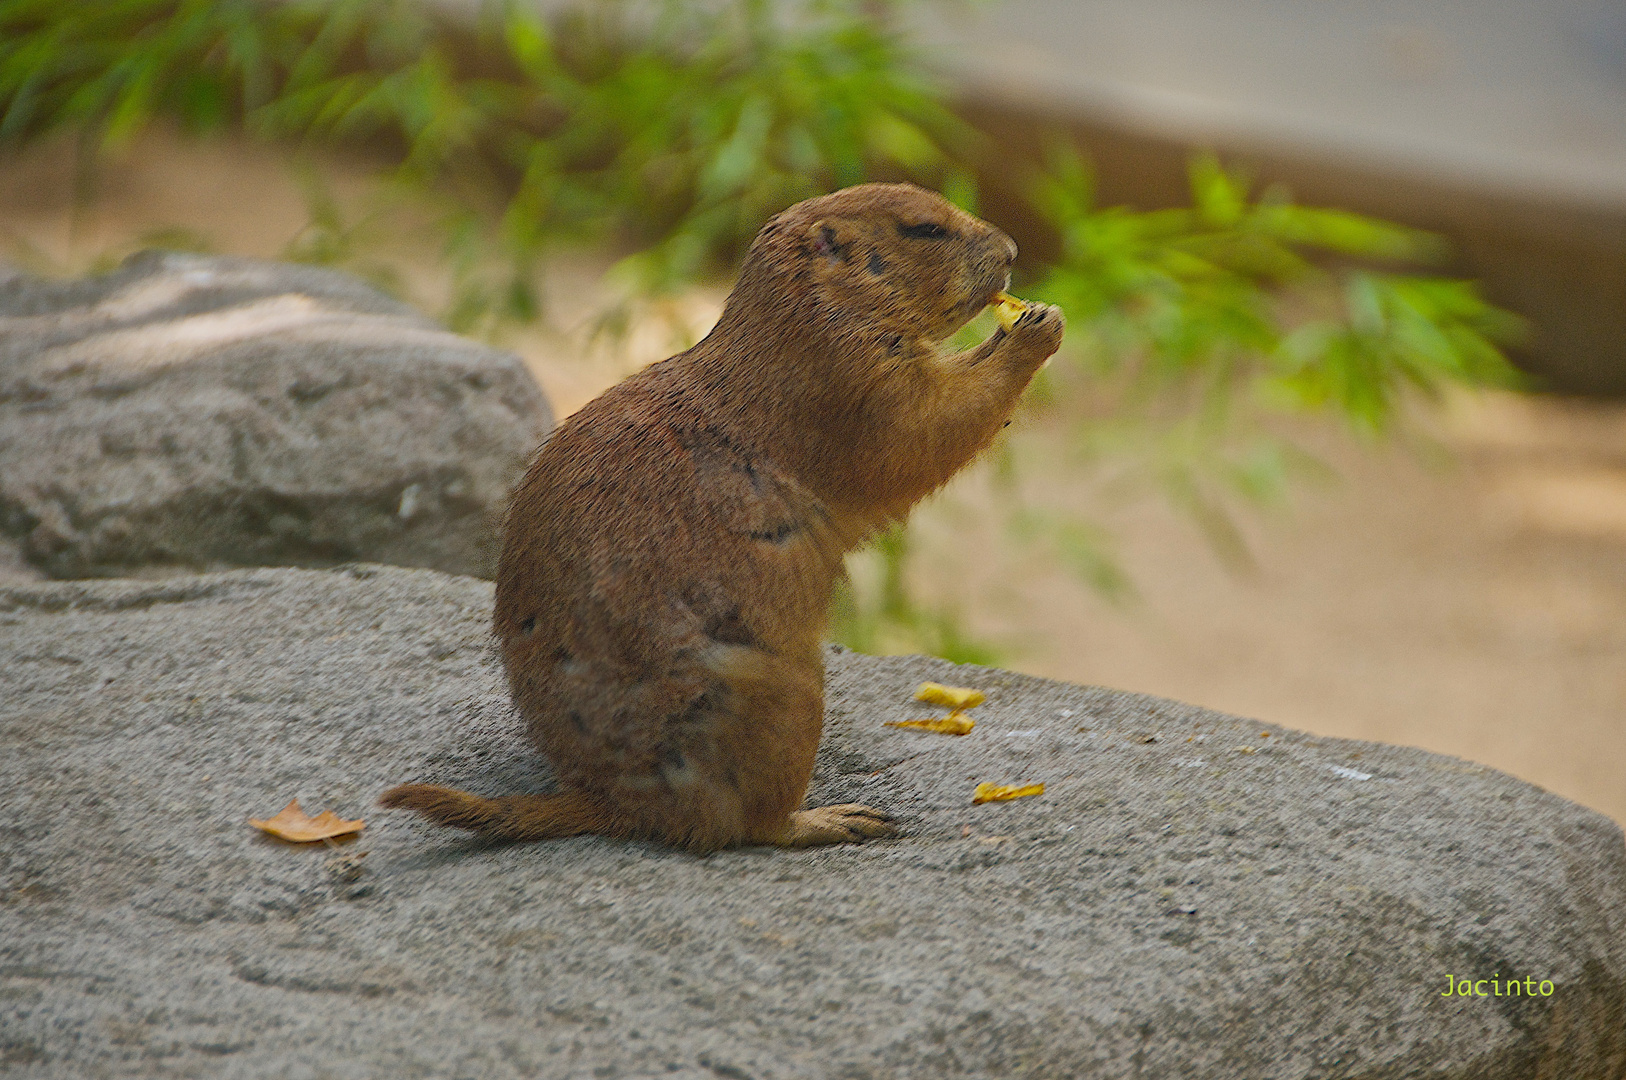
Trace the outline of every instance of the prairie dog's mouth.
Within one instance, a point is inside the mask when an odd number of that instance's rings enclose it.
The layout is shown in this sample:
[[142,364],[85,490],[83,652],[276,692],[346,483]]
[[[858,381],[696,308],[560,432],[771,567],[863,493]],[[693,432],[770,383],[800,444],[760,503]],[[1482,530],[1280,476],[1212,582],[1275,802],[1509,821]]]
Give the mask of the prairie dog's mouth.
[[1006,295],[1011,283],[1010,270],[1007,268],[996,275],[984,290],[980,290],[981,299],[970,317],[973,317],[987,307],[997,302],[1000,297]]
[[984,287],[974,292],[970,298],[963,302],[955,312],[956,319],[940,340],[945,341],[954,336],[988,307],[998,302],[999,298],[1006,295],[1010,284],[1010,271],[1005,270],[990,279]]

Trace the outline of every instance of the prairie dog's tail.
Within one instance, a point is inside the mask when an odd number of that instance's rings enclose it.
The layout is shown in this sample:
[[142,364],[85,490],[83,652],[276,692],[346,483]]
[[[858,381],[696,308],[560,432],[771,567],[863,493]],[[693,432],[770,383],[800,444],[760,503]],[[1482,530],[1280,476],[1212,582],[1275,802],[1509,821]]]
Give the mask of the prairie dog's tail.
[[486,798],[442,786],[406,783],[384,792],[378,801],[382,807],[414,809],[437,823],[497,839],[522,841],[558,838],[585,834],[622,835],[615,817],[596,802],[583,795],[571,792],[553,795],[527,795]]

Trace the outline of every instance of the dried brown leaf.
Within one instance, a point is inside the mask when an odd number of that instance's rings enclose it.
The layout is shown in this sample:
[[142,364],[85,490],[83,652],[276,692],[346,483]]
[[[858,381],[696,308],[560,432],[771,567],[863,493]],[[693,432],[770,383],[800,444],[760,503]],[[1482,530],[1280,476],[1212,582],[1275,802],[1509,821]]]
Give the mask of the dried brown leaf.
[[317,842],[332,837],[359,832],[364,828],[364,820],[342,821],[331,811],[324,811],[313,818],[307,815],[300,807],[296,798],[290,801],[280,812],[266,820],[250,819],[249,824],[284,840],[301,843]]

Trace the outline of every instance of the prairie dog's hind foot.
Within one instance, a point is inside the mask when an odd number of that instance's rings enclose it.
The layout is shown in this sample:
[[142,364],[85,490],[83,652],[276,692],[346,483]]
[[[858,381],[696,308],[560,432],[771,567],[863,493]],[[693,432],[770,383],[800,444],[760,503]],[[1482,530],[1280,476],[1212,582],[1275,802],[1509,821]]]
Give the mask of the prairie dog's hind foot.
[[799,848],[844,843],[862,843],[867,840],[899,836],[902,832],[893,818],[882,811],[860,804],[836,804],[793,812],[784,826],[773,834],[754,838],[755,842],[790,848]]

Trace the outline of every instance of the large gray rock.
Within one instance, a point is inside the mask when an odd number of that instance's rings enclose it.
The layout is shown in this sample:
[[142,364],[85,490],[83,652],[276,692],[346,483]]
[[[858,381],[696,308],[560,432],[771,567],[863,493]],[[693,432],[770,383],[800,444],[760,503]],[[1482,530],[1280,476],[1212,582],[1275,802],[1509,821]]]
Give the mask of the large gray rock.
[[361,559],[491,576],[499,516],[509,489],[552,420],[541,392],[518,358],[454,335],[353,278],[333,271],[243,259],[148,251],[106,276],[62,283],[15,277],[0,282],[0,532],[18,539],[26,559],[56,577],[115,575],[166,568],[270,564],[316,566]]
[[[811,798],[867,801],[899,814],[908,832],[899,840],[811,851],[737,850],[702,859],[647,844],[590,839],[494,847],[371,806],[378,791],[401,780],[435,780],[496,794],[544,788],[548,770],[518,735],[486,632],[489,585],[423,571],[358,566],[338,571],[254,570],[168,580],[24,584],[0,590],[0,1056],[14,1077],[719,1077],[1619,1078],[1626,1075],[1626,851],[1619,828],[1601,816],[1490,769],[1412,749],[1318,738],[1156,699],[926,660],[830,654],[828,729]],[[245,825],[292,798],[370,821],[361,840],[338,851],[282,845]],[[928,710],[910,700],[923,677],[985,688],[975,732],[960,740],[882,727]],[[977,781],[1045,781],[1043,797],[971,806]],[[1450,976],[1484,981],[1485,997],[1441,997]],[[1527,978],[1535,996],[1491,995]]]

